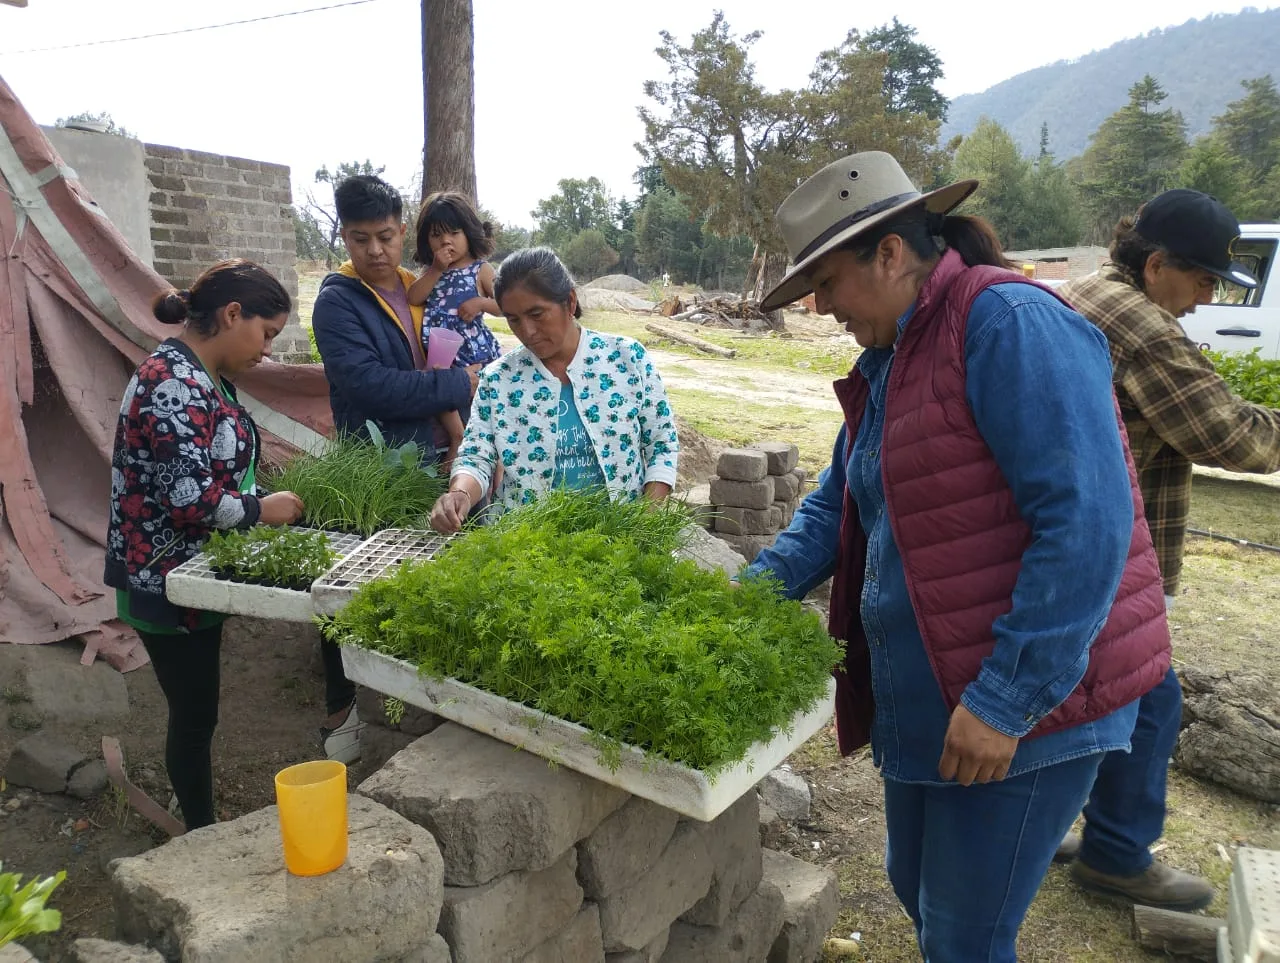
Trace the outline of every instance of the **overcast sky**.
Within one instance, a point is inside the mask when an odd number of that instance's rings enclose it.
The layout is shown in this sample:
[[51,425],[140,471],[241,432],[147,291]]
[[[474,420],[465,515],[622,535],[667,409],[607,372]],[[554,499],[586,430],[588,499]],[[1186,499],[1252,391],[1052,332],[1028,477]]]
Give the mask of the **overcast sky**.
[[[840,42],[850,28],[869,29],[896,15],[940,54],[947,74],[942,89],[950,97],[983,90],[1033,66],[1081,56],[1125,38],[1217,12],[1237,12],[1246,5],[1222,0],[1165,0],[1160,5],[1081,0],[1056,7],[908,0],[891,5],[806,0],[788,3],[771,0],[540,0],[475,0],[476,148],[480,202],[505,221],[530,225],[530,210],[564,177],[599,176],[616,196],[632,196],[643,80],[660,77],[662,65],[653,52],[663,28],[684,39],[709,23],[714,9],[723,9],[735,32],[764,31],[755,49],[759,79],[771,88],[802,85],[818,52]],[[41,124],[78,111],[106,111],[146,141],[289,164],[299,203],[318,165],[365,158],[386,166],[388,180],[407,186],[420,162],[422,135],[419,0],[371,0],[360,5],[171,37],[36,53],[17,51],[187,28],[327,5],[339,0],[220,0],[219,4],[145,0],[30,0],[26,9],[0,5],[0,73]],[[1037,23],[1029,11],[1056,10],[1065,15]]]

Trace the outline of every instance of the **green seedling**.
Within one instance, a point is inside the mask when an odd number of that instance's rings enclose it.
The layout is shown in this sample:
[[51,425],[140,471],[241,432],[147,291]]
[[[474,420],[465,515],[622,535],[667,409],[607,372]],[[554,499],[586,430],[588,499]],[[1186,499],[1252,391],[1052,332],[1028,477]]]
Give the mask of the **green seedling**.
[[708,572],[673,555],[688,529],[688,511],[677,504],[654,508],[642,501],[618,503],[601,492],[556,492],[455,540],[432,561],[403,564],[387,578],[364,585],[340,614],[324,624],[327,635],[340,643],[364,646],[414,664],[427,676],[453,678],[589,729],[603,765],[620,766],[623,744],[713,774],[742,759],[753,742],[768,739],[825,694],[831,668],[842,659],[842,650],[826,633],[818,617],[780,595],[775,581],[748,578],[735,591],[721,572]]
[[337,559],[323,532],[259,526],[246,531],[218,532],[212,535],[205,547],[211,569],[220,577],[239,582],[304,591],[308,591],[312,582],[331,567]]
[[299,455],[268,481],[273,490],[295,492],[305,505],[304,521],[311,527],[369,536],[384,528],[425,528],[432,505],[446,487],[433,466],[422,466],[423,452],[413,442],[391,448],[376,425],[366,423],[369,441],[349,435],[337,439],[321,456]]
[[62,920],[60,911],[44,908],[52,892],[67,878],[65,871],[58,872],[55,876],[43,879],[34,879],[22,887],[20,874],[0,872],[0,947],[28,936],[55,932],[60,928]]

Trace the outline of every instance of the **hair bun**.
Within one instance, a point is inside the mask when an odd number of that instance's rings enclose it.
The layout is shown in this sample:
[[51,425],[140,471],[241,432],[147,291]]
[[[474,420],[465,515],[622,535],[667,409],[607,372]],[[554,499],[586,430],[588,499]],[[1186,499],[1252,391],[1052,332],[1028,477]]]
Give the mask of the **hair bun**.
[[176,324],[181,323],[187,319],[189,315],[191,292],[187,290],[171,290],[158,296],[153,304],[153,313],[156,319],[162,323],[169,324]]

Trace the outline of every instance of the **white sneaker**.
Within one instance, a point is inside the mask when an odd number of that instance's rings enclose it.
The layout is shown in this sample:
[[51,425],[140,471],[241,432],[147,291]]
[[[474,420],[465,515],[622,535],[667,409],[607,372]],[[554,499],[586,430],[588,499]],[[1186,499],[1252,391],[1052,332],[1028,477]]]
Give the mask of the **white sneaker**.
[[320,732],[323,748],[328,760],[341,762],[349,765],[361,759],[361,743],[360,734],[364,726],[359,719],[356,704],[353,700],[346,718],[340,726],[334,729],[321,728]]

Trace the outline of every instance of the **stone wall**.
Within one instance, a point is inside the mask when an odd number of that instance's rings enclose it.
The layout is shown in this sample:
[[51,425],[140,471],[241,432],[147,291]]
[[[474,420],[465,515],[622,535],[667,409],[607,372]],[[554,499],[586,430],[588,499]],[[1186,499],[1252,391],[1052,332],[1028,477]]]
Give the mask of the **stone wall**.
[[147,263],[152,263],[151,215],[148,197],[150,190],[144,167],[145,146],[135,139],[114,134],[68,128],[41,127],[65,164],[74,170],[76,177],[136,254]]
[[284,165],[146,143],[144,164],[150,184],[151,237],[154,253],[154,268],[178,288],[187,287],[201,271],[218,260],[239,256],[257,262],[277,276],[296,303],[289,324],[275,344],[274,359],[293,362],[309,360],[309,340],[299,325],[296,307],[298,289],[295,234],[291,209],[290,169]]

